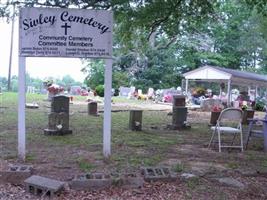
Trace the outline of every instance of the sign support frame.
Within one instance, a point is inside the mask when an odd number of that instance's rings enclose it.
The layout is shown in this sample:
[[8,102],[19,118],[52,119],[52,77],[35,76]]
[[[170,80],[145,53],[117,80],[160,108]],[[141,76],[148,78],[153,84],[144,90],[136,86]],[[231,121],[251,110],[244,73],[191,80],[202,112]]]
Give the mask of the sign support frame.
[[19,84],[18,87],[18,156],[21,160],[25,161],[26,155],[26,138],[25,113],[26,94],[25,93],[25,84],[26,62],[26,57],[19,56],[19,60],[18,67],[19,65],[18,84]]
[[[27,40],[22,40],[22,34],[19,34],[19,57],[18,65],[19,63],[18,84],[19,84],[18,89],[18,158],[25,161],[26,155],[26,123],[25,119],[26,114],[25,110],[26,100],[26,95],[25,91],[26,87],[26,58],[29,57],[66,57],[87,58],[93,59],[100,58],[105,60],[105,69],[104,86],[105,84],[104,93],[104,109],[103,132],[103,154],[106,159],[111,155],[111,100],[112,78],[112,37],[113,13],[109,11],[109,18],[106,18],[111,27],[110,26],[111,33],[109,33],[107,41],[107,47],[104,44],[103,49],[107,48],[105,54],[105,51],[103,55],[102,45],[102,40],[96,37],[96,40],[99,41],[100,46],[95,47],[100,49],[100,52],[96,51],[97,49],[92,49],[96,52],[92,55],[80,57],[78,52],[76,56],[67,56],[66,52],[63,56],[58,56],[59,50],[54,53],[52,49],[52,54],[46,53],[46,55],[32,54],[33,48],[28,51],[28,47],[25,43],[26,50],[24,53],[22,50],[25,44],[21,42]],[[89,22],[86,24],[95,27],[96,22],[101,30],[100,34],[104,33],[109,29],[108,26],[104,25],[100,22],[100,23],[95,20],[93,23],[91,21],[95,19],[88,14],[89,18],[86,14],[84,21]],[[42,14],[40,14],[38,19],[43,21],[38,24],[49,23],[54,24],[56,15],[50,16],[45,16]],[[28,30],[28,29],[33,27],[33,24],[31,24],[31,19],[24,19],[27,21],[23,21],[24,25],[25,25],[24,30]],[[74,13],[76,9],[63,9],[61,10],[67,10]],[[69,14],[67,11],[63,14],[61,12],[61,17]],[[44,10],[44,8],[27,8],[32,9]],[[99,12],[103,11],[97,10],[92,10],[92,13]],[[21,22],[24,15],[20,15],[20,22]],[[68,19],[61,19],[62,21],[66,21]],[[29,46],[32,42],[30,39]],[[108,16],[105,13],[104,17]],[[67,35],[66,30],[64,35]],[[46,51],[49,48],[45,48]],[[30,11],[31,13],[35,12]],[[82,17],[79,19],[83,19]],[[20,25],[20,29],[22,28]],[[44,48],[40,50],[44,50]]]
[[105,59],[106,66],[105,67],[105,75],[104,82],[105,80],[104,87],[105,85],[104,92],[104,113],[103,132],[103,153],[104,157],[108,158],[111,154],[111,100],[112,80],[112,59]]

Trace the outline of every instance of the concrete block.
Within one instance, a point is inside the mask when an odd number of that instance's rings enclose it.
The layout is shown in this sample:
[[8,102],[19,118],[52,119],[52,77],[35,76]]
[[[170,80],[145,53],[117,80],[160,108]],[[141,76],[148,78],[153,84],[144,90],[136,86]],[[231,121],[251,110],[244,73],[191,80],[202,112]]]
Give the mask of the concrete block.
[[144,180],[149,182],[156,181],[167,181],[165,182],[175,181],[177,178],[175,173],[171,172],[171,170],[167,167],[145,167],[143,168],[142,169],[142,173],[144,176]]
[[112,184],[112,180],[110,176],[102,173],[88,173],[90,174],[85,174],[76,176],[70,183],[70,188],[76,190],[95,190],[107,188],[111,186]]
[[121,187],[126,189],[130,189],[135,188],[133,189],[142,188],[144,184],[144,180],[143,177],[136,175],[138,174],[133,174],[129,173],[127,174],[123,174],[120,178]]
[[35,195],[41,196],[45,196],[46,195],[50,197],[53,197],[62,190],[63,190],[64,186],[65,183],[60,181],[54,180],[52,179],[34,175],[24,181],[26,185],[26,191]]
[[23,184],[24,180],[31,176],[33,171],[33,167],[32,166],[22,165],[11,165],[8,170],[2,171],[0,171],[0,182],[5,183],[7,182],[15,185],[19,185]]

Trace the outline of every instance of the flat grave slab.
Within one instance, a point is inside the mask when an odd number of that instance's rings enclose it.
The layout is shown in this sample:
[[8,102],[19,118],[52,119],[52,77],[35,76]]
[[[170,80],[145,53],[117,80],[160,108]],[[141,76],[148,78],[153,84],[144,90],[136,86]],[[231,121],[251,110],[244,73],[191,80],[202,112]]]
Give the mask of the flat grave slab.
[[36,103],[26,103],[26,108],[33,109],[38,109],[39,107],[40,106]]

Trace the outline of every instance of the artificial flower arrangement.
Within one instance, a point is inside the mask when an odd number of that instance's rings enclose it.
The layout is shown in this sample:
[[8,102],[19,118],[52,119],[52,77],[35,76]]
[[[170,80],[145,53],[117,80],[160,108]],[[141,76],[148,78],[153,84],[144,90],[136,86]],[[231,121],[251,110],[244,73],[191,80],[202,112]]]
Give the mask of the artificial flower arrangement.
[[211,110],[213,112],[221,112],[222,111],[222,107],[218,105],[214,105]]
[[43,84],[46,89],[47,89],[48,93],[48,100],[52,100],[52,96],[53,97],[63,92],[64,92],[64,88],[56,84],[54,84],[52,79],[45,79],[47,80],[43,81]]
[[54,84],[53,84],[47,88],[47,89],[50,94],[56,95],[64,91],[64,88],[58,85]]
[[214,125],[216,124],[221,112],[223,109],[223,107],[218,105],[214,105],[213,107],[212,105],[211,112],[210,125]]
[[243,110],[247,110],[248,109],[248,105],[244,104],[246,105],[242,105],[241,108]]

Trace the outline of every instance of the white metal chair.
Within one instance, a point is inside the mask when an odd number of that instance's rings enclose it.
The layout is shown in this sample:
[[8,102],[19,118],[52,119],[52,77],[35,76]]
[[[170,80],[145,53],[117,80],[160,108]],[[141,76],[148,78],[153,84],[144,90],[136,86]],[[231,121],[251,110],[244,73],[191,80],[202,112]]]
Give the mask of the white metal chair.
[[[243,142],[242,123],[243,110],[236,108],[225,108],[221,113],[217,121],[216,126],[211,127],[212,133],[212,134],[208,147],[208,149],[213,141],[215,134],[218,134],[218,141],[219,151],[220,153],[222,148],[240,148],[242,152],[243,150]],[[230,145],[222,145],[222,143],[221,138],[222,134],[233,135],[232,144]],[[236,146],[237,145],[233,145],[234,141],[235,138],[237,134],[240,134],[240,145]]]

